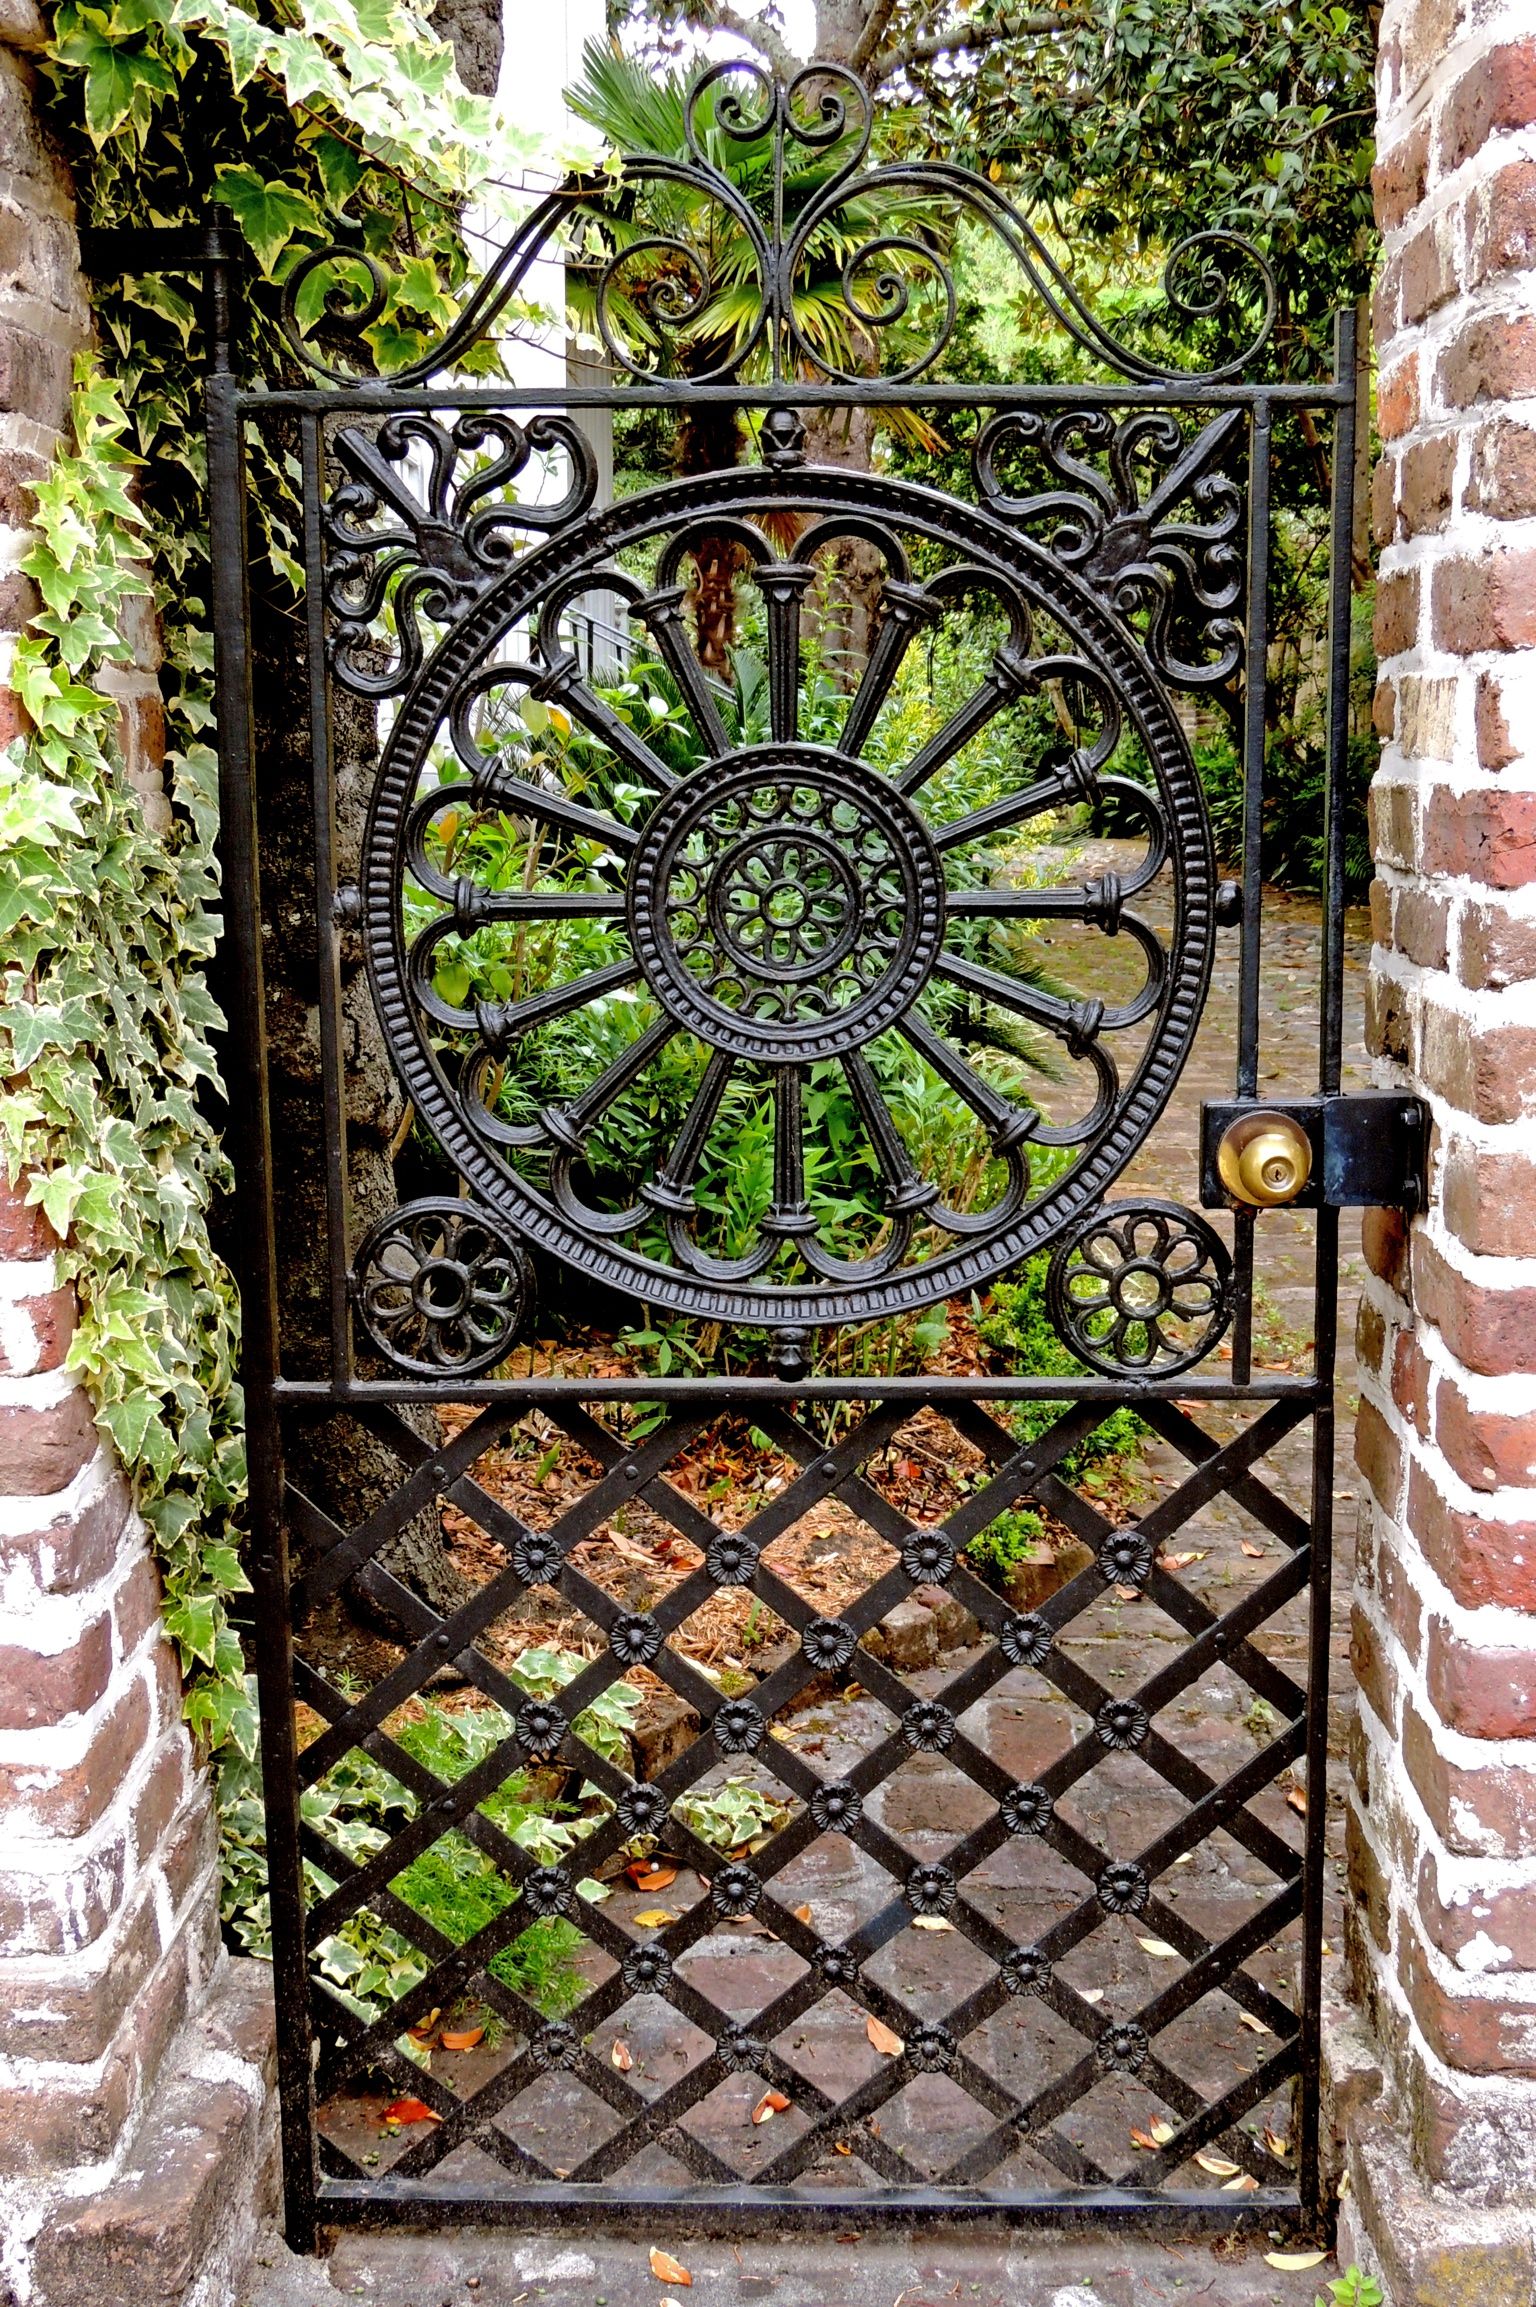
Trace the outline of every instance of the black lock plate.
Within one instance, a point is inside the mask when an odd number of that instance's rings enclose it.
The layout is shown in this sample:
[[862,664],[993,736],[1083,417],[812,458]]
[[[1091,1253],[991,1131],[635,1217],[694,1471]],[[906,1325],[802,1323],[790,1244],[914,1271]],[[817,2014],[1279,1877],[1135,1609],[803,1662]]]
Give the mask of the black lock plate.
[[1419,1098],[1393,1090],[1297,1099],[1257,1099],[1211,1102],[1202,1107],[1201,1204],[1211,1209],[1248,1207],[1227,1191],[1219,1175],[1217,1155],[1222,1138],[1233,1122],[1258,1112],[1286,1115],[1306,1131],[1312,1146],[1314,1164],[1307,1185],[1286,1207],[1397,1207],[1411,1212],[1425,1206],[1429,1125],[1428,1110]]

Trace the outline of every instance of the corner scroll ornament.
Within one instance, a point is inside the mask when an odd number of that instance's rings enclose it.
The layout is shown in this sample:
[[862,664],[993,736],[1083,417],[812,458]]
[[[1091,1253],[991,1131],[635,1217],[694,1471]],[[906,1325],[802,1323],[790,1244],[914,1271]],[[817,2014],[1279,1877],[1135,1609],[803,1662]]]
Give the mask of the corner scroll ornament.
[[[974,457],[979,494],[991,511],[1039,535],[1059,561],[1082,576],[1141,633],[1154,666],[1170,685],[1208,689],[1228,682],[1241,663],[1244,634],[1240,616],[1245,584],[1241,489],[1223,462],[1241,439],[1244,411],[1225,410],[1191,439],[1170,411],[1141,410],[1119,419],[1103,408],[1052,415],[1028,409],[996,416],[983,428]],[[998,472],[1000,458],[1022,456],[1066,485],[1013,493]]]
[[[329,496],[322,517],[327,554],[324,576],[333,675],[347,689],[377,699],[406,690],[419,672],[429,640],[422,625],[450,623],[513,565],[529,536],[553,533],[584,515],[596,496],[598,473],[591,446],[570,417],[538,415],[524,425],[501,413],[468,411],[445,422],[423,412],[394,415],[372,428],[354,424],[336,430],[331,454],[346,476]],[[537,476],[539,459],[565,471],[566,487],[548,502],[531,501],[517,493],[518,483]]]

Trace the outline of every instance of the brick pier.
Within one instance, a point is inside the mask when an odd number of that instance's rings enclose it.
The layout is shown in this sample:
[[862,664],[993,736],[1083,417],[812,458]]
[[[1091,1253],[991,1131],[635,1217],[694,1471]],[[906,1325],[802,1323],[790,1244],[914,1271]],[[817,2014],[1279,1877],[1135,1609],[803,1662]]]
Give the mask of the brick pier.
[[1373,1496],[1362,1524],[1354,1650],[1362,1697],[1355,1737],[1349,1984],[1376,2035],[1381,2073],[1356,2051],[1340,2078],[1356,2190],[1345,2206],[1345,2246],[1377,2260],[1398,2303],[1529,2299],[1536,2284],[1536,1414],[1536,363],[1536,24],[1527,1],[1388,0],[1381,31],[1377,205],[1386,248],[1375,308],[1382,457],[1375,476],[1382,767],[1372,800],[1377,882],[1369,1033],[1381,1080],[1422,1089],[1436,1118],[1431,1206],[1410,1229],[1391,1216],[1368,1219],[1358,1451]]

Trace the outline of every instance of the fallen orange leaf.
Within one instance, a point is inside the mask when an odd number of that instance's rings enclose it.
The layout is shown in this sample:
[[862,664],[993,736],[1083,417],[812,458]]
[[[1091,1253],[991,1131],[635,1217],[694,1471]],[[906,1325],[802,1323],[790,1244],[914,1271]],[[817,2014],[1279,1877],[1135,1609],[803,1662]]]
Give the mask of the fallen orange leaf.
[[1304,1790],[1293,1786],[1286,1791],[1285,1802],[1295,1812],[1304,1818],[1307,1814],[1307,1798]]
[[1278,2134],[1270,2127],[1266,2126],[1263,2135],[1263,2143],[1268,2151],[1280,2159],[1289,2159],[1291,2152],[1291,2143],[1288,2137]]
[[899,2056],[904,2049],[904,2040],[871,2014],[866,2021],[866,2034],[871,2045],[879,2052],[888,2057]]
[[796,1919],[806,1924],[810,1924],[812,1917],[811,1905],[807,1902],[798,1906],[793,1910]]
[[485,2030],[482,2025],[470,2028],[444,2032],[441,2039],[444,2048],[451,2051],[467,2051],[477,2046],[483,2038]]
[[653,2246],[649,2253],[649,2263],[652,2274],[658,2281],[690,2288],[693,2280],[690,2272],[668,2254]]
[[404,2125],[426,2121],[437,2122],[443,2119],[417,2097],[401,2097],[384,2109],[384,2121]]
[[629,1868],[637,1890],[644,1892],[659,1892],[670,1886],[677,1878],[676,1868],[661,1867],[649,1870]]
[[789,2099],[777,2090],[769,2089],[755,2105],[751,2114],[751,2122],[755,2125],[760,2125],[772,2119],[775,2114],[787,2110],[790,2105]]
[[1268,1550],[1262,1546],[1257,1545],[1245,1539],[1241,1543],[1241,1550],[1243,1554],[1251,1559],[1262,1559]]
[[665,1908],[654,1908],[637,1913],[634,1919],[639,1926],[649,1929],[662,1927],[676,1922],[678,1918],[675,1914]]
[[610,2055],[611,2063],[615,2069],[621,2072],[629,2072],[634,2066],[633,2056],[626,2042],[620,2038],[616,2038],[612,2045]]

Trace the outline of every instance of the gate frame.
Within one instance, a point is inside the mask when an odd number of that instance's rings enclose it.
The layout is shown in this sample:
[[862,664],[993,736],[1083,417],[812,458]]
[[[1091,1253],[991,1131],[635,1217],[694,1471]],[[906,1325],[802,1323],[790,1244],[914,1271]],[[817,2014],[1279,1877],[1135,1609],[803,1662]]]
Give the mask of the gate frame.
[[[309,1992],[305,1964],[289,1557],[283,1505],[282,1415],[351,1404],[596,1402],[634,1400],[786,1409],[803,1402],[1102,1401],[1106,1407],[1189,1400],[1290,1404],[1312,1424],[1310,1613],[1305,1758],[1309,1786],[1325,1784],[1338,1266],[1337,1203],[1363,1195],[1320,1196],[1316,1214],[1314,1376],[1252,1379],[1250,1362],[1254,1213],[1236,1210],[1237,1308],[1231,1381],[1185,1373],[1164,1381],[713,1379],[461,1381],[435,1385],[398,1380],[293,1381],[282,1376],[262,966],[256,751],[251,690],[245,426],[266,416],[296,416],[304,427],[306,562],[321,566],[319,449],[326,417],[417,410],[619,410],[687,403],[759,410],[892,405],[1010,410],[1241,409],[1248,425],[1246,603],[1268,604],[1270,429],[1275,412],[1308,410],[1333,419],[1326,832],[1318,1100],[1341,1111],[1360,1102],[1341,1096],[1344,815],[1337,797],[1347,749],[1353,493],[1359,382],[1355,313],[1337,314],[1331,377],[1316,384],[1153,378],[1096,385],[976,385],[938,380],[747,383],[430,387],[412,370],[388,381],[267,388],[243,385],[231,369],[232,299],[243,245],[225,213],[195,232],[94,234],[93,268],[201,270],[207,280],[209,493],[225,904],[233,967],[226,1060],[231,1148],[246,1218],[241,1274],[253,1537],[250,1555],[262,1719],[288,2233],[295,2250],[311,2250],[319,2224],[411,2225],[433,2209],[482,2224],[590,2223],[647,2230],[664,2204],[700,2231],[744,2232],[823,2223],[994,2220],[1191,2234],[1326,2220],[1326,2172],[1318,2133],[1324,1802],[1309,1806],[1303,1849],[1303,1953],[1299,2040],[1300,2128],[1294,2193],[1177,2193],[1118,2188],[1028,2194],[946,2189],[644,2191],[587,2205],[538,2189],[502,2196],[423,2196],[321,2181],[315,2159]],[[1244,645],[1244,848],[1235,1103],[1257,1103],[1265,677],[1268,619],[1250,612]],[[430,373],[489,324],[570,204],[561,192],[526,220]],[[312,582],[308,602],[312,685],[324,660],[324,605]],[[321,987],[335,933],[322,909]]]

